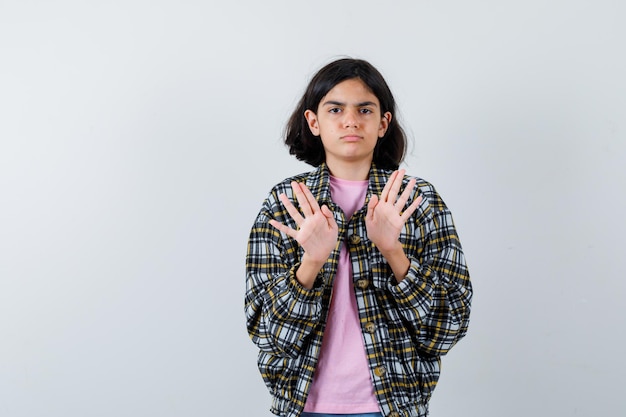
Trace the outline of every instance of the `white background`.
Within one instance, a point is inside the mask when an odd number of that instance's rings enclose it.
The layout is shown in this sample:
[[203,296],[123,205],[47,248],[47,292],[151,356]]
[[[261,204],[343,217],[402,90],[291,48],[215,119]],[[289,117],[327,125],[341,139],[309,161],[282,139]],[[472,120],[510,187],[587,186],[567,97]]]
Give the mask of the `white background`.
[[469,334],[443,361],[442,377],[431,403],[431,416],[625,416],[625,315],[626,111],[626,3],[618,0],[426,1],[53,1],[0,0],[0,416],[269,416],[270,399],[256,368],[256,350],[245,332],[243,308],[245,250],[249,228],[269,188],[285,177],[311,169],[290,156],[280,140],[283,126],[313,73],[329,61],[345,55],[367,59],[382,71],[395,94],[412,143],[405,168],[434,183],[454,213],[476,291]]

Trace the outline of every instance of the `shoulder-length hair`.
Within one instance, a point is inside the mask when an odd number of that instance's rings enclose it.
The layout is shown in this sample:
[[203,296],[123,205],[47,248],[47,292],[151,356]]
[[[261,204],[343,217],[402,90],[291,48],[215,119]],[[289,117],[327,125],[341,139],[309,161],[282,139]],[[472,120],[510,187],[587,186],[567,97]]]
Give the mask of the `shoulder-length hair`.
[[286,126],[284,140],[291,154],[296,156],[296,158],[316,167],[325,161],[325,153],[321,140],[312,134],[304,114],[306,110],[311,110],[317,113],[319,104],[324,96],[336,85],[346,80],[353,79],[360,79],[379,100],[382,114],[390,112],[392,117],[386,132],[384,136],[378,140],[374,150],[373,161],[378,168],[389,169],[397,169],[404,158],[406,150],[407,139],[404,131],[395,117],[395,100],[386,82],[378,70],[366,61],[357,59],[345,58],[327,64],[314,75]]

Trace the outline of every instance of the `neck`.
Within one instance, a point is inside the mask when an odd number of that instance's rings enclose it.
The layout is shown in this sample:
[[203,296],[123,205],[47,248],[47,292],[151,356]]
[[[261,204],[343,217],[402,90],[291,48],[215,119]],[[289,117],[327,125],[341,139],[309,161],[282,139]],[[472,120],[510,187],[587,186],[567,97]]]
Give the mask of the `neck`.
[[338,163],[327,160],[326,164],[332,176],[341,179],[353,181],[360,181],[368,179],[372,161],[368,160],[360,162],[356,162],[347,164],[344,162]]

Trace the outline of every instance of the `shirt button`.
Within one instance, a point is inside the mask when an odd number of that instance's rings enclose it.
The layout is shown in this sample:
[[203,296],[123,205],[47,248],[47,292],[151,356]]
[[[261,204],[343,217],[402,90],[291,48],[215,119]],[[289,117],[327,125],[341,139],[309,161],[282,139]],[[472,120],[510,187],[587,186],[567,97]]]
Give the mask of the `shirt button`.
[[371,334],[375,332],[375,328],[376,328],[375,324],[371,322],[369,322],[365,324],[364,327],[367,332]]
[[383,377],[386,373],[387,369],[383,366],[379,366],[374,369],[374,374],[379,377]]
[[349,236],[349,240],[350,244],[354,245],[358,245],[361,241],[361,240],[360,236],[353,234]]
[[356,284],[359,289],[364,290],[368,287],[369,283],[367,279],[359,279]]

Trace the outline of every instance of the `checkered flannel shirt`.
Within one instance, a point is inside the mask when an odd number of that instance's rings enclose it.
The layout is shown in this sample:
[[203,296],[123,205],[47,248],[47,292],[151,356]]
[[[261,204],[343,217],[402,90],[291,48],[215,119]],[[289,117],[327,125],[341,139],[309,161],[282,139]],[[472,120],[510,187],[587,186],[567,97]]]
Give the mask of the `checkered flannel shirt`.
[[[466,334],[469,320],[472,289],[464,256],[449,210],[431,185],[420,179],[407,204],[421,194],[424,200],[405,225],[399,238],[411,263],[406,279],[398,283],[386,261],[367,236],[365,222],[367,202],[372,194],[380,195],[391,172],[371,166],[366,204],[347,221],[339,207],[331,201],[328,169],[323,163],[317,170],[287,179],[274,187],[264,202],[251,230],[247,248],[245,310],[249,335],[259,349],[258,364],[262,376],[273,397],[271,412],[284,417],[300,416],[314,375],[322,342],[341,245],[347,245],[352,263],[355,294],[365,347],[376,397],[383,415],[391,417],[419,417],[428,415],[428,401],[439,377],[440,357]],[[274,219],[295,229],[296,225],[278,198],[282,192],[298,207],[290,185],[291,180],[306,183],[320,205],[326,204],[332,211],[339,228],[338,245],[318,275],[313,288],[307,291],[294,277],[304,251],[296,241],[272,227],[267,221]],[[404,177],[404,187],[410,178]]]

